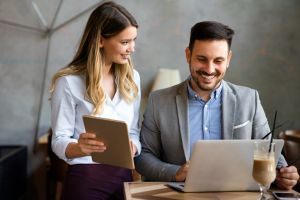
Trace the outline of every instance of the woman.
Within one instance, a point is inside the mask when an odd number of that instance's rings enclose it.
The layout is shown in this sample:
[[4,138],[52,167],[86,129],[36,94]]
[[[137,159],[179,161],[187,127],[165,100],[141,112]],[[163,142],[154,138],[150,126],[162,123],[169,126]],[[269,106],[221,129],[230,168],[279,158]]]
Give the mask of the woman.
[[140,99],[140,78],[138,73],[134,70],[129,56],[134,52],[135,40],[137,36],[137,32],[138,24],[132,15],[123,7],[113,2],[104,2],[97,8],[92,13],[87,23],[77,52],[72,62],[66,67],[57,72],[52,79],[51,92],[51,113],[53,135],[52,138],[52,149],[59,157],[67,162],[70,166],[67,175],[63,191],[63,199],[123,199],[123,182],[128,181],[132,181],[132,175],[130,170],[103,164],[97,164],[93,162],[90,156],[92,152],[101,152],[105,151],[105,144],[100,141],[95,139],[95,133],[85,133],[82,115],[92,115],[104,118],[108,118],[125,121],[128,126],[132,144],[132,151],[135,155],[139,154],[141,148],[139,141],[139,128],[138,123]]

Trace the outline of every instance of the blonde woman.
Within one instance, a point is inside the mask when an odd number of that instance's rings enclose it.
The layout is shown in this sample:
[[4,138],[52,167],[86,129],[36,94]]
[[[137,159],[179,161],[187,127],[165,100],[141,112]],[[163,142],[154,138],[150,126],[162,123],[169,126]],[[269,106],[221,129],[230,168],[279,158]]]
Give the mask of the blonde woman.
[[139,128],[138,123],[140,99],[140,78],[138,72],[134,70],[129,56],[134,52],[135,43],[138,25],[135,19],[125,8],[120,5],[110,1],[106,1],[93,11],[87,23],[78,49],[74,58],[68,66],[62,69],[55,74],[52,80],[51,90],[51,114],[53,135],[52,138],[52,148],[55,154],[69,164],[69,168],[66,179],[63,191],[63,199],[89,200],[92,199],[123,199],[123,182],[132,180],[131,170],[126,169],[103,164],[98,164],[93,162],[90,155],[93,152],[101,152],[105,151],[106,147],[104,143],[95,139],[95,133],[85,133],[82,116],[88,114],[101,117],[125,121],[128,126],[132,144],[132,149],[135,155],[139,154],[141,150],[139,139]]

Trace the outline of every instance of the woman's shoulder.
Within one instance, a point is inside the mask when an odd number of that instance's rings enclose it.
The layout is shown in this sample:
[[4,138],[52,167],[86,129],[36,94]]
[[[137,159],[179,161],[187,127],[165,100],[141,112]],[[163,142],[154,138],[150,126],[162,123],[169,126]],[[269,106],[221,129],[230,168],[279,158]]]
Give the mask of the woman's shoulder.
[[71,83],[76,82],[80,82],[84,81],[85,77],[82,75],[64,75],[66,76],[62,76],[57,79],[57,81],[61,81]]
[[135,69],[133,69],[134,78],[135,77],[140,78],[139,72]]
[[83,95],[85,90],[85,77],[81,75],[68,75],[60,77],[56,80],[56,85],[55,90],[57,91],[71,93],[73,97],[80,98],[82,98]]
[[133,70],[133,76],[134,80],[136,83],[140,83],[140,76],[138,71],[134,69]]
[[65,76],[59,77],[56,82],[57,85],[67,85],[72,88],[73,87],[75,86],[76,87],[80,85],[85,84],[85,77],[82,75],[67,75]]

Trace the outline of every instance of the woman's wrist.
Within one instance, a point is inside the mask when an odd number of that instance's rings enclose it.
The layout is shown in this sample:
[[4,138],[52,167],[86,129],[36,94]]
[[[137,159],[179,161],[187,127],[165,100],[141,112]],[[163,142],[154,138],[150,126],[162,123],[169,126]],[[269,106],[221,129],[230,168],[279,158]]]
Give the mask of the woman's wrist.
[[65,154],[68,159],[71,159],[79,157],[87,156],[83,151],[82,153],[80,146],[79,148],[79,144],[75,142],[70,142],[72,143],[69,143],[66,149]]

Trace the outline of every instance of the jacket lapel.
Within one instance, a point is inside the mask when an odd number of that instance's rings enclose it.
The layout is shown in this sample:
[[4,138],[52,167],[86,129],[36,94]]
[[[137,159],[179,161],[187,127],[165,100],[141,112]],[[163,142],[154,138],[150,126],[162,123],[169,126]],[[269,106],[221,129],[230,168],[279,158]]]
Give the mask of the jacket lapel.
[[225,139],[233,139],[233,130],[235,118],[236,104],[236,98],[233,92],[226,82],[224,80],[223,83],[223,89],[222,102],[223,100],[222,109],[222,138]]
[[186,80],[186,81],[182,83],[178,90],[178,92],[176,96],[176,104],[178,115],[179,124],[181,137],[182,141],[183,148],[186,160],[189,160],[190,158],[189,137],[188,118],[188,105],[187,92],[187,88],[188,80]]

